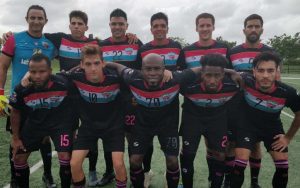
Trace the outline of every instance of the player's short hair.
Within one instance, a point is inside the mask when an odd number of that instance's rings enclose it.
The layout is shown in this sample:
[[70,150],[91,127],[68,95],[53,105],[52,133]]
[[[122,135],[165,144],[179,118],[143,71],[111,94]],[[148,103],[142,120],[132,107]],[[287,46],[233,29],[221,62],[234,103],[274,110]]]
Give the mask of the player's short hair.
[[45,18],[46,19],[47,19],[47,15],[45,10],[42,6],[38,5],[31,5],[28,9],[26,15],[26,19],[28,17],[29,11],[33,9],[38,10],[42,10],[44,14]]
[[84,46],[81,49],[81,57],[82,61],[85,57],[85,56],[92,55],[99,55],[102,60],[102,53],[98,45],[94,44],[88,44]]
[[259,54],[254,58],[254,59],[252,63],[253,63],[253,67],[256,68],[261,62],[266,61],[274,61],[276,65],[277,68],[280,65],[281,61],[281,59],[276,53],[272,52],[263,52]]
[[168,17],[165,13],[161,12],[160,12],[153,14],[151,17],[150,21],[150,25],[152,25],[153,21],[158,19],[162,19],[165,20],[167,25],[168,25]]
[[198,20],[202,18],[210,18],[212,20],[212,24],[215,25],[215,19],[213,15],[209,13],[202,13],[197,16],[195,22],[197,27],[198,23]]
[[44,60],[45,60],[48,67],[51,68],[51,62],[48,56],[45,55],[41,53],[36,53],[34,54],[33,54],[29,61],[29,65],[32,61],[32,63],[38,63]]
[[114,9],[110,14],[110,19],[113,17],[123,17],[127,22],[127,14],[122,9],[116,8],[118,9]]
[[86,26],[88,23],[88,17],[86,13],[80,10],[74,10],[70,12],[69,15],[69,20],[71,23],[71,19],[75,17],[77,17],[81,19],[82,19]]
[[220,54],[215,53],[211,54],[208,54],[201,57],[201,63],[202,67],[209,66],[217,66],[222,68],[226,68],[227,64],[228,64],[228,60],[222,55]]
[[249,20],[253,20],[257,19],[260,20],[261,24],[262,27],[263,25],[263,20],[261,16],[257,14],[253,14],[249,15],[249,16],[245,18],[244,23],[244,28],[246,28],[247,24],[247,23]]

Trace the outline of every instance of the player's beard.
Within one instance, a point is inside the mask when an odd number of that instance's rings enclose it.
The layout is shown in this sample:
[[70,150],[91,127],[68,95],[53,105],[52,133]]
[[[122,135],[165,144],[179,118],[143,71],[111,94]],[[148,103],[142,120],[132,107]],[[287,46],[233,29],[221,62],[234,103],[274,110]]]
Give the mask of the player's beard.
[[260,35],[252,33],[253,34],[248,35],[247,37],[247,41],[249,41],[251,43],[255,43],[259,41],[260,39]]

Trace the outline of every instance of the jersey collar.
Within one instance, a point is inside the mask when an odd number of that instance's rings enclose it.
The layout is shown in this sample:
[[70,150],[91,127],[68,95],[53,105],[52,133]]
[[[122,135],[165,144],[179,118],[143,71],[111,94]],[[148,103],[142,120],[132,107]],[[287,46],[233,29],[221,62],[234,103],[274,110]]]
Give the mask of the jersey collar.
[[150,42],[152,46],[159,46],[168,45],[170,41],[169,39],[164,39],[163,44],[162,45],[158,45],[156,41],[154,40],[153,40]]
[[[246,49],[250,48],[245,42],[244,44],[243,42],[242,47]],[[263,43],[259,43],[257,49],[259,49],[263,47]]]

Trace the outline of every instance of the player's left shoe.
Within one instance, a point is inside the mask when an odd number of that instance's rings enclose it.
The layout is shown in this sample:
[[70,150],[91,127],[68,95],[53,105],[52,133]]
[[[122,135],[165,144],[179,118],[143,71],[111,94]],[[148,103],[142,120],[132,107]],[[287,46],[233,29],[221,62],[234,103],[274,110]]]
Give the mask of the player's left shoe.
[[97,186],[104,186],[110,183],[115,179],[115,175],[113,171],[112,173],[104,173],[102,178],[97,184]]
[[44,174],[42,178],[43,181],[46,187],[47,188],[57,188],[57,186],[54,181],[53,178],[53,176],[51,175]]

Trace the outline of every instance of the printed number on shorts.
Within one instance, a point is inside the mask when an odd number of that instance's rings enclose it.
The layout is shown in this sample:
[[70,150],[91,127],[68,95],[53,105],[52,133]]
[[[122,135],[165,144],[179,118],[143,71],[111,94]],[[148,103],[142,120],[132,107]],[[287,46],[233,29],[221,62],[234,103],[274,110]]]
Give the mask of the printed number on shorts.
[[178,139],[175,137],[168,137],[167,140],[168,138],[167,142],[167,146],[168,148],[172,148],[176,149],[178,146]]
[[222,143],[221,141],[221,145],[224,149],[226,146],[228,141],[228,137],[227,136],[223,136]]
[[128,125],[132,125],[130,126],[135,125],[135,115],[126,115],[125,118],[125,124]]
[[68,147],[70,143],[69,139],[69,135],[60,135],[60,145],[63,147]]

